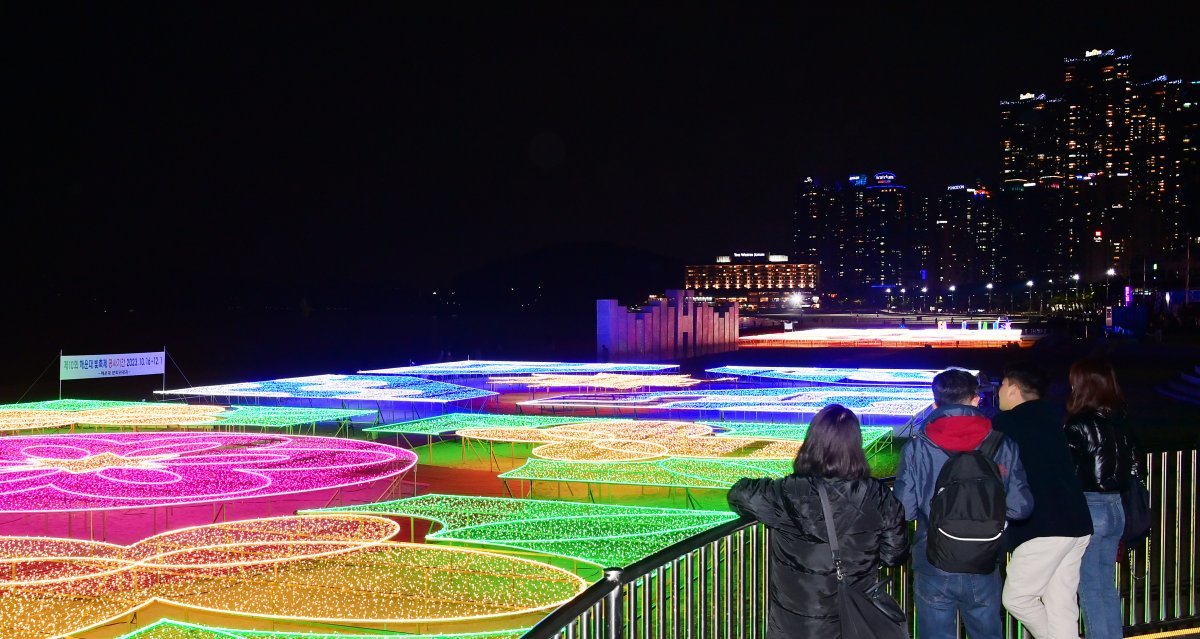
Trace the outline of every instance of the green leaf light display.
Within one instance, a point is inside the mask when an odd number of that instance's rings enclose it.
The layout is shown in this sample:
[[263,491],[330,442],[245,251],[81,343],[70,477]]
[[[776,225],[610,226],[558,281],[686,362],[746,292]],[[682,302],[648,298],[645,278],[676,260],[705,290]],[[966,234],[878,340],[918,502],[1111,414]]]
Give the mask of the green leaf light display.
[[365,505],[318,510],[310,513],[346,513],[414,517],[438,522],[442,527],[426,540],[466,543],[526,550],[580,560],[603,567],[628,565],[688,537],[737,518],[730,512],[594,504],[586,503],[431,494],[418,497]]
[[261,631],[212,627],[170,620],[159,620],[145,627],[120,636],[115,639],[398,639],[519,639],[527,629],[482,632],[445,634],[361,634],[293,632]]

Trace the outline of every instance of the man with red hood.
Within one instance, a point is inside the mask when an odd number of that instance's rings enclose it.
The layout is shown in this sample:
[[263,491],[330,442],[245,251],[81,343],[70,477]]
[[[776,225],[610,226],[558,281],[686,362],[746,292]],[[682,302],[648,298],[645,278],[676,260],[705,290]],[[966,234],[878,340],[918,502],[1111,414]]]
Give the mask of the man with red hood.
[[[935,409],[918,432],[902,450],[893,491],[905,508],[907,519],[917,521],[916,535],[912,546],[915,577],[917,635],[921,639],[953,639],[957,633],[956,613],[961,615],[971,639],[1002,639],[1001,584],[998,562],[1003,553],[998,551],[984,570],[951,571],[941,568],[930,560],[928,551],[931,523],[931,505],[940,488],[946,490],[948,483],[938,487],[939,476],[950,459],[966,455],[973,461],[986,459],[990,461],[975,464],[980,468],[990,468],[997,491],[1003,491],[993,504],[952,504],[957,511],[988,511],[990,506],[1000,505],[1000,519],[1021,520],[1032,514],[1033,501],[1016,443],[996,431],[994,436],[990,420],[977,408],[980,400],[978,379],[968,371],[952,368],[939,373],[932,382]],[[935,533],[952,544],[987,540],[983,537],[957,536],[942,529]],[[990,538],[998,548],[1000,532]],[[986,451],[993,454],[975,455],[973,451]],[[970,495],[971,491],[963,489],[957,494]],[[935,562],[947,565],[942,559]]]

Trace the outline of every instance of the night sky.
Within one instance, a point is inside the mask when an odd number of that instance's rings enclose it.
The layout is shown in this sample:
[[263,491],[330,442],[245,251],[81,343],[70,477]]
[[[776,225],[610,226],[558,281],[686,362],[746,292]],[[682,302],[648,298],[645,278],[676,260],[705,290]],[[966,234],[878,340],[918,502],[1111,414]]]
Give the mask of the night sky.
[[1136,77],[1200,75],[1188,3],[1081,4],[1054,14],[1036,5],[922,10],[860,4],[836,13],[807,7],[747,9],[718,4],[695,10],[611,8],[412,12],[406,3],[255,4],[152,3],[4,10],[7,88],[5,203],[5,271],[18,296],[41,299],[36,292],[245,289],[306,280],[441,285],[465,270],[577,240],[606,241],[684,261],[736,250],[789,251],[793,188],[806,175],[835,180],[853,171],[892,170],[918,191],[979,178],[994,181],[998,163],[997,101],[1025,91],[1058,93],[1063,57],[1102,47],[1133,53]]

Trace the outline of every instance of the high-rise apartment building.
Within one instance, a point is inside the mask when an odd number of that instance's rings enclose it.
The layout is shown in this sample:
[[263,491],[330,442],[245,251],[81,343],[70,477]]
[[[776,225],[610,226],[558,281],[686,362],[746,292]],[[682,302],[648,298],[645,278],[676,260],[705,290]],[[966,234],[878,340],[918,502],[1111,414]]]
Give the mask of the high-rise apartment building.
[[[1065,59],[1061,99],[1025,93],[1018,100],[1001,102],[1002,180],[997,199],[1002,220],[1012,222],[1000,233],[1002,275],[1015,277],[1056,276],[1078,273],[1089,279],[1101,279],[1110,267],[1129,275],[1148,263],[1181,264],[1188,236],[1195,236],[1197,108],[1194,102],[1197,83],[1160,77],[1147,83],[1134,81],[1131,56],[1111,50],[1090,50],[1081,57]],[[1026,229],[1033,229],[1044,235],[1028,238]]]

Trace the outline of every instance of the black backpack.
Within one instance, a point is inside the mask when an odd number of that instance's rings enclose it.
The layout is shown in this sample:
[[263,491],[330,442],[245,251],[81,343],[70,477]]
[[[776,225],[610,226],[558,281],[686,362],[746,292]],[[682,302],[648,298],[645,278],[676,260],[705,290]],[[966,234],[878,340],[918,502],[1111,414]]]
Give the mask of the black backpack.
[[927,557],[932,565],[946,572],[984,574],[992,572],[1003,549],[1003,535],[1006,525],[1006,493],[995,457],[1004,436],[993,429],[975,451],[945,451],[949,457],[938,475],[931,504],[927,549]]

